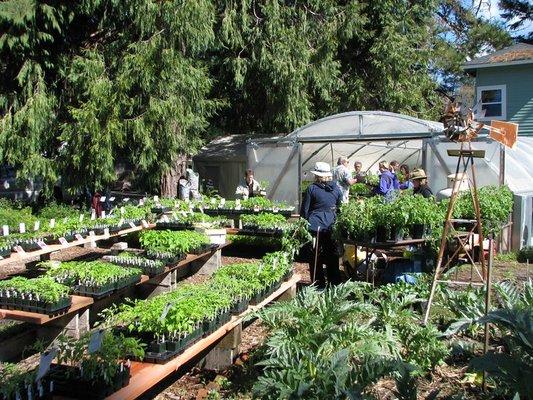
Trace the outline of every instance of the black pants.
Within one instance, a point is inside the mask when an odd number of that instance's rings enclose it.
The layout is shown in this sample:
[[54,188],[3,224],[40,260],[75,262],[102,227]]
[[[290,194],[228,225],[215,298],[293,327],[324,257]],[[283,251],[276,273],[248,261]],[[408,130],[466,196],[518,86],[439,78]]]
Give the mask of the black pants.
[[[320,231],[317,238],[317,232],[310,232],[315,239],[315,246],[313,246],[312,241],[308,246],[308,256],[311,281],[313,283],[318,287],[322,288],[326,286],[326,281],[324,271],[324,265],[326,269],[327,283],[334,285],[341,283],[339,264],[339,259],[337,252],[336,244],[331,235],[331,231]],[[318,257],[317,254],[317,250],[316,245],[318,245]],[[315,257],[317,261],[315,266]]]

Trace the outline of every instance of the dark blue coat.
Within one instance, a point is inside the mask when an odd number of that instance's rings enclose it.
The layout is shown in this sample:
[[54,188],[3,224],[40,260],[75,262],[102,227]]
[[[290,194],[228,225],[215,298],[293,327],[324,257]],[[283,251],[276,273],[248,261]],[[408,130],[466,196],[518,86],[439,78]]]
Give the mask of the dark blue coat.
[[310,223],[310,231],[316,232],[320,226],[321,231],[330,230],[335,221],[336,213],[342,202],[342,193],[334,181],[324,183],[314,183],[308,187],[303,200],[300,215]]

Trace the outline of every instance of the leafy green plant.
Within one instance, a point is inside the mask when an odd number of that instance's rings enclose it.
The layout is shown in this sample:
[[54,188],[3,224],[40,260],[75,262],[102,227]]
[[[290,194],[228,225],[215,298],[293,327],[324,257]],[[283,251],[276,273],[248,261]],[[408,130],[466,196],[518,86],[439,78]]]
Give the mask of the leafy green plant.
[[210,243],[209,239],[206,235],[192,231],[151,230],[153,231],[142,231],[139,236],[139,240],[143,248],[151,252],[159,252],[168,253],[176,255],[181,254],[185,254],[189,252],[200,248]]
[[335,235],[340,238],[349,238],[358,241],[368,241],[375,231],[377,223],[377,217],[384,203],[381,197],[376,196],[368,199],[350,202],[342,206],[337,218],[334,228]]
[[48,277],[45,277],[29,279],[22,277],[16,277],[9,279],[0,281],[0,297],[5,298],[17,298],[41,301],[48,303],[56,303],[63,299],[67,298],[70,291],[69,287],[56,282],[52,279]]

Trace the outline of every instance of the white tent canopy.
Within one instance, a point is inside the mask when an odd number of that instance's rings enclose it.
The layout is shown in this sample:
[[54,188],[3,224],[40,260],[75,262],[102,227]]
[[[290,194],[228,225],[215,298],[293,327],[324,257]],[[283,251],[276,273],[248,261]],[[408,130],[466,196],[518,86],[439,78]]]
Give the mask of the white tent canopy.
[[[447,149],[458,150],[460,145],[443,137],[443,124],[393,113],[378,111],[354,111],[331,116],[312,122],[283,137],[272,139],[252,139],[248,141],[247,149],[248,167],[254,170],[256,179],[271,182],[267,190],[269,198],[289,203],[298,207],[301,201],[301,181],[313,179],[309,172],[317,161],[324,161],[334,165],[339,156],[347,156],[352,166],[355,160],[362,162],[364,171],[377,172],[377,164],[382,160],[390,161],[395,160],[412,168],[421,166],[426,170],[431,188],[436,193],[447,187],[447,175],[455,173],[458,158],[448,156]],[[533,205],[533,138],[520,137],[514,149],[507,149],[487,136],[482,135],[471,143],[473,149],[486,151],[484,158],[475,160],[477,181],[479,186],[502,183],[502,178],[515,194],[513,237],[523,237],[526,230],[533,231],[533,219],[529,210]],[[503,166],[503,175],[499,172]]]

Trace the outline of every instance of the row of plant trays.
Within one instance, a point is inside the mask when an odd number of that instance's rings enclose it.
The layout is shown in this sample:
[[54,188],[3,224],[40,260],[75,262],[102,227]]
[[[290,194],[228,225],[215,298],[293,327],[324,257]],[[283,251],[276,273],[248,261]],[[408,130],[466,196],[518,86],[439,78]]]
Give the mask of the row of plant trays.
[[255,225],[243,225],[243,227],[240,231],[240,233],[253,235],[256,234],[280,235],[281,235],[285,232],[282,228],[274,227],[268,227],[268,228]]
[[120,370],[116,373],[114,380],[111,384],[98,380],[91,380],[89,381],[82,379],[79,368],[74,366],[52,364],[49,372],[45,378],[51,383],[52,392],[54,396],[63,396],[68,398],[84,400],[99,400],[104,399],[129,384],[130,378],[130,367],[126,365],[117,366]]
[[52,316],[60,315],[66,313],[72,304],[71,297],[65,297],[54,303],[51,303],[39,300],[17,298],[11,297],[6,297],[2,296],[0,299],[0,308],[12,310],[16,310],[32,312]]
[[23,383],[19,386],[14,395],[12,394],[8,396],[0,393],[0,400],[50,400],[53,398],[52,394],[53,384],[51,385],[49,380],[45,377],[38,382]]
[[157,260],[148,259],[141,257],[131,257],[111,256],[107,256],[106,260],[114,264],[125,267],[131,267],[140,268],[143,272],[143,274],[149,276],[150,278],[164,273],[166,266],[164,262]]
[[126,287],[134,285],[140,281],[141,277],[140,275],[136,275],[129,278],[125,278],[117,281],[108,283],[103,285],[77,285],[73,288],[73,292],[78,295],[88,297],[92,297],[98,299],[109,296],[113,293]]
[[403,240],[407,238],[414,239],[424,239],[430,236],[431,232],[428,225],[417,224],[409,226],[407,231],[405,231],[396,227],[388,228],[390,227],[379,227],[372,233],[365,237],[359,238],[355,238],[350,235],[347,235],[347,239],[363,243],[372,243],[395,242]]
[[224,208],[209,208],[205,207],[202,209],[197,209],[194,211],[199,211],[204,213],[208,215],[231,215],[254,214],[268,212],[278,213],[285,216],[291,216],[294,209],[282,209],[264,208],[246,209]]
[[[151,341],[148,345],[143,362],[152,363],[163,364],[183,353],[189,347],[201,339],[208,336],[230,321],[232,315],[240,315],[251,305],[257,305],[273,293],[280,288],[282,281],[278,281],[260,291],[250,298],[244,298],[236,300],[233,304],[231,308],[220,313],[214,318],[209,320],[205,320],[200,324],[191,332],[182,336],[178,340],[160,341]],[[293,270],[289,270],[283,278],[283,282],[289,280],[293,275]]]
[[[34,237],[36,238],[17,240],[13,241],[12,245],[0,247],[0,257],[7,258],[14,252],[13,248],[16,246],[20,246],[25,252],[30,252],[42,249],[42,243],[50,245],[60,244],[59,237],[48,235],[50,236]],[[90,236],[91,230],[96,235],[103,235],[108,228],[110,234],[116,234],[123,230],[130,229],[131,227],[130,222],[119,225],[108,225],[104,224],[92,227],[91,229],[82,229],[68,233],[62,236],[67,242],[73,242],[77,240],[76,235],[80,235],[84,239]],[[141,223],[139,219],[131,222],[138,227]]]

